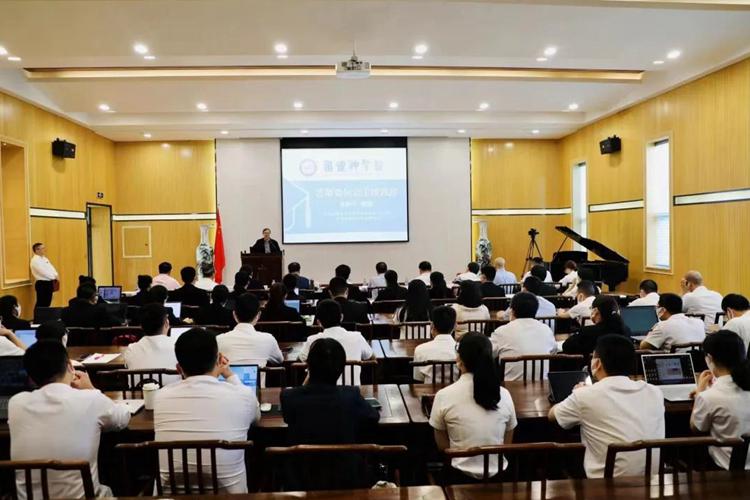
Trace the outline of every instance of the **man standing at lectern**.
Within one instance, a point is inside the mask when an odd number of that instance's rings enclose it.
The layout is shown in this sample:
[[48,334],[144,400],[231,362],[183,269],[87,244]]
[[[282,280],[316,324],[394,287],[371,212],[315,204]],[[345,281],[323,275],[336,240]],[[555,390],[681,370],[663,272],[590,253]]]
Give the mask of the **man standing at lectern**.
[[277,241],[271,238],[271,230],[268,228],[264,228],[262,232],[263,236],[262,238],[257,240],[251,248],[251,253],[258,254],[280,254],[281,250],[279,245]]

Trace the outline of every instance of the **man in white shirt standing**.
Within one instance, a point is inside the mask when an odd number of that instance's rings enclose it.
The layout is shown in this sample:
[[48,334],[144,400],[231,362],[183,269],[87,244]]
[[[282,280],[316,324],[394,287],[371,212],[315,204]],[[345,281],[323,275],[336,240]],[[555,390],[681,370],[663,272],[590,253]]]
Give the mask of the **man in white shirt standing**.
[[559,317],[570,318],[579,322],[583,326],[581,318],[591,318],[591,308],[595,298],[596,290],[594,283],[588,280],[581,280],[576,287],[576,296],[577,304],[569,309],[558,309],[557,314]]
[[[528,355],[539,355],[554,354],[557,350],[557,344],[552,330],[546,325],[535,319],[539,303],[532,293],[522,292],[512,296],[510,308],[510,322],[496,329],[491,336],[494,355],[501,358]],[[523,378],[523,363],[510,363],[505,366],[504,381],[520,380]],[[546,378],[546,366],[543,374]]]
[[428,261],[421,261],[418,266],[420,275],[412,279],[418,279],[423,281],[428,287],[431,286],[430,276],[432,272],[432,264]]
[[639,298],[636,299],[628,304],[628,307],[633,306],[656,306],[659,300],[658,287],[657,283],[652,280],[648,279],[642,281],[639,286]]
[[[130,411],[126,405],[116,403],[93,387],[86,373],[75,371],[69,359],[65,347],[59,342],[44,340],[36,343],[27,350],[24,359],[24,368],[39,389],[18,394],[11,398],[8,408],[11,449],[9,457],[13,460],[81,460],[89,462],[96,496],[112,496],[111,489],[99,483],[97,458],[101,431],[116,431],[126,428],[130,419]],[[84,494],[80,473],[76,471],[50,471],[48,475],[49,493],[50,498],[83,498]],[[25,481],[23,472],[18,472],[16,477],[19,499],[25,499]],[[33,474],[32,479],[34,498],[41,498],[42,492],[38,474]]]
[[[323,332],[308,337],[299,355],[299,361],[306,362],[311,345],[319,338],[332,338],[338,341],[344,348],[347,361],[358,361],[372,359],[374,356],[371,346],[360,332],[347,331],[340,326],[343,316],[339,302],[329,299],[318,302],[316,313],[316,321],[324,328]],[[354,373],[354,382],[349,385],[359,385],[361,369],[355,366]]]
[[169,291],[173,291],[181,287],[180,286],[179,282],[170,275],[172,268],[171,263],[167,262],[163,262],[158,265],[159,274],[153,277],[152,287],[159,285],[164,287]]
[[[180,335],[175,345],[177,368],[184,380],[169,385],[157,391],[154,404],[155,441],[210,440],[242,441],[247,440],[248,431],[252,423],[260,419],[259,404],[254,390],[243,385],[229,367],[229,360],[219,352],[215,337],[199,328],[194,328]],[[244,459],[244,450],[216,450],[217,476],[221,493],[247,493],[246,469]],[[166,486],[169,469],[167,454],[164,450],[159,457],[162,480]],[[209,470],[210,456],[206,450],[202,461],[206,474]],[[192,457],[189,461],[190,469],[194,474],[197,470],[197,461]],[[181,470],[181,456],[174,456],[176,470]],[[219,381],[218,376],[224,377],[224,381]]]
[[[388,270],[388,265],[384,262],[378,262],[376,265],[376,275],[366,280],[365,283],[368,289],[381,288],[386,287],[387,283],[386,284],[385,274]],[[377,298],[378,292],[380,290],[372,290],[372,297],[373,299]]]
[[705,315],[704,321],[707,328],[714,323],[716,313],[722,312],[721,306],[722,296],[717,292],[708,289],[704,286],[702,275],[697,271],[689,271],[681,281],[683,308],[683,312],[689,314],[701,314]]
[[261,311],[259,302],[256,296],[252,294],[246,293],[236,299],[233,315],[237,324],[233,330],[216,337],[219,351],[228,358],[231,364],[256,364],[263,368],[269,363],[276,365],[283,364],[284,358],[277,341],[271,334],[265,332],[257,331],[254,326],[259,319]]
[[[661,439],[665,438],[664,397],[658,388],[643,381],[636,381],[629,378],[635,362],[635,350],[631,340],[621,335],[609,334],[598,339],[591,363],[591,375],[597,382],[590,386],[579,384],[568,398],[550,409],[548,419],[566,429],[580,425],[581,439],[586,448],[584,459],[584,467],[588,478],[603,478],[608,445],[615,442],[630,442],[640,440]],[[614,476],[643,476],[645,469],[645,451],[617,454]],[[659,459],[657,451],[651,464],[658,467]]]
[[[168,336],[170,326],[167,311],[161,304],[151,303],[140,308],[141,327],[145,335],[137,342],[130,344],[122,354],[128,369],[174,369],[177,364],[174,348],[175,341],[173,337]],[[164,385],[182,380],[179,375],[164,375],[162,380]]]
[[458,274],[454,280],[454,282],[459,283],[462,281],[480,281],[479,275],[480,267],[478,263],[474,262],[470,262],[467,266],[466,271]]
[[517,283],[517,279],[514,273],[506,270],[506,260],[502,257],[498,257],[494,260],[494,264],[496,268],[496,273],[495,277],[493,281],[495,285],[512,284]]
[[694,342],[702,342],[705,338],[705,324],[698,319],[689,317],[682,313],[683,306],[681,298],[677,294],[667,293],[660,296],[657,308],[657,313],[660,320],[640,343],[640,349],[648,350],[661,349],[669,351],[673,345]]
[[31,273],[35,280],[36,301],[35,308],[40,307],[50,307],[55,286],[55,282],[59,279],[58,273],[47,257],[46,254],[46,246],[42,243],[38,242],[31,246],[34,254],[30,262]]
[[[456,343],[452,335],[456,326],[456,310],[449,306],[439,306],[433,310],[431,317],[432,322],[431,329],[433,339],[415,347],[413,359],[414,362],[439,361],[455,361],[456,355]],[[457,380],[459,374],[457,367],[450,368],[446,367],[442,368],[445,372],[445,378],[440,368],[436,367],[435,379],[433,381],[433,373],[432,366],[421,366],[413,368],[413,379],[426,384],[448,382],[450,373],[449,369],[454,371],[452,380]]]
[[738,294],[729,294],[722,299],[722,309],[725,314],[725,322],[723,329],[735,332],[744,342],[746,351],[750,348],[750,303],[746,297]]

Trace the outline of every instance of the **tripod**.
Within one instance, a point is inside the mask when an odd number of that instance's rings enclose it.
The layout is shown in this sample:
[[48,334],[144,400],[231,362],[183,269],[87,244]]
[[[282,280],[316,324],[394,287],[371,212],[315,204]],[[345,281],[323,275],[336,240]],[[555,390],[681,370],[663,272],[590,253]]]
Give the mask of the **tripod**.
[[540,233],[533,228],[529,230],[528,234],[530,238],[529,246],[528,247],[523,272],[524,275],[532,266],[531,263],[535,253],[540,257],[542,257],[541,251],[536,241],[536,236]]

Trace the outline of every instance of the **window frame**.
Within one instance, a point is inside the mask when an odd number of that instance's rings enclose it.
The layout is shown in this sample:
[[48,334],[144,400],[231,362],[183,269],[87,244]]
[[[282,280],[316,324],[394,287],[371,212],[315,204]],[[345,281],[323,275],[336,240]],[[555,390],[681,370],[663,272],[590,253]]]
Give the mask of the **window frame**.
[[[32,277],[29,265],[31,258],[31,247],[32,243],[31,224],[31,217],[30,212],[31,208],[29,160],[30,151],[26,142],[18,140],[8,136],[0,135],[0,142],[6,143],[23,150],[24,186],[26,216],[25,220],[27,243],[25,250],[26,272],[27,277],[16,279],[9,279],[7,270],[6,255],[7,255],[5,238],[4,203],[0,195],[0,251],[1,255],[0,278],[0,283],[3,289],[11,289],[29,286],[32,284]],[[2,178],[0,175],[0,189],[2,186]],[[2,160],[0,157],[0,164]]]
[[[576,228],[575,198],[575,170],[583,165],[585,169],[585,183],[583,187],[585,194],[585,203],[582,209],[586,223],[586,234],[581,234],[588,239],[589,229],[589,221],[588,217],[589,211],[589,189],[588,161],[584,159],[580,160],[574,160],[571,166],[570,176],[571,188],[570,194],[571,219],[571,226],[574,231],[579,232]],[[589,252],[586,248],[577,243],[574,242],[572,246],[573,251],[574,250]]]
[[[674,171],[673,167],[674,163],[674,153],[673,134],[669,132],[646,140],[643,149],[643,201],[644,205],[643,212],[643,268],[644,272],[666,275],[674,275],[674,202],[673,198],[674,192]],[[669,265],[667,268],[650,266],[648,259],[648,220],[649,216],[648,205],[648,181],[647,174],[648,168],[647,161],[649,148],[663,142],[668,142],[669,164],[669,186],[668,201],[669,211]]]

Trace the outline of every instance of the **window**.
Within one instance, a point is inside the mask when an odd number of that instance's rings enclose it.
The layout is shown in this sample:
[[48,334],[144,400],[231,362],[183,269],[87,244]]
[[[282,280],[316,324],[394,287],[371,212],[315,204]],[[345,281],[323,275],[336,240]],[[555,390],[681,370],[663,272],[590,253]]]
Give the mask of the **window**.
[[31,246],[30,237],[28,180],[25,147],[8,139],[0,139],[0,233],[2,253],[2,287],[6,288],[28,284],[31,280],[29,265]]
[[645,187],[646,197],[645,203],[646,247],[646,267],[661,270],[671,270],[671,240],[670,217],[671,198],[670,147],[669,140],[665,139],[649,144],[646,153],[646,183]]
[[[573,230],[582,236],[587,238],[587,166],[584,161],[573,166],[572,179],[572,204]],[[582,251],[587,251],[584,247],[576,243],[574,249]]]

